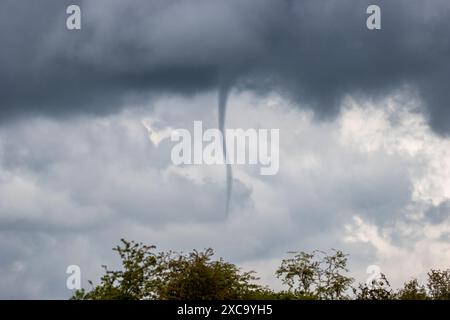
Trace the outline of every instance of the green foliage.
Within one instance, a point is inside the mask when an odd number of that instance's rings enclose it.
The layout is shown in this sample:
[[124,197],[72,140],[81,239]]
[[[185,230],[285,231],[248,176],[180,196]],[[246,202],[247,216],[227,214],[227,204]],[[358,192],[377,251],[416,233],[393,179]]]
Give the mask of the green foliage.
[[318,299],[314,296],[298,295],[291,291],[281,291],[277,292],[269,289],[267,288],[263,288],[265,289],[255,291],[246,299],[253,300],[314,300]]
[[188,255],[174,254],[170,253],[166,255],[162,265],[162,280],[158,292],[159,299],[186,300],[213,300],[236,299],[245,299],[260,287],[251,283],[257,280],[252,271],[243,273],[233,264],[225,262],[221,259],[216,261],[212,261],[213,249],[208,249],[203,252],[194,251]]
[[162,252],[157,254],[153,252],[155,246],[146,246],[140,243],[128,242],[122,239],[122,245],[112,249],[118,253],[122,261],[123,270],[113,271],[104,266],[105,272],[101,279],[100,284],[88,292],[79,289],[71,299],[109,300],[166,299],[206,300],[219,299],[246,299],[259,292],[263,293],[265,289],[252,283],[257,280],[253,272],[242,272],[235,265],[225,262],[221,259],[216,261],[212,261],[213,249],[207,249],[203,252],[194,251],[186,255],[172,252]]
[[389,300],[394,299],[395,295],[390,287],[390,284],[385,275],[381,274],[379,279],[372,281],[371,285],[363,284],[359,284],[357,288],[353,288],[353,292],[356,300]]
[[450,269],[444,270],[436,270],[432,269],[428,274],[428,279],[427,286],[430,295],[432,299],[439,300],[450,300]]
[[72,299],[109,300],[129,300],[157,298],[155,290],[159,285],[160,256],[152,252],[155,248],[154,246],[147,246],[140,243],[129,242],[121,238],[122,246],[119,245],[112,249],[119,254],[122,262],[123,270],[113,271],[108,269],[107,266],[103,266],[105,273],[100,280],[100,284],[87,293],[83,290],[77,291]]
[[424,300],[428,299],[428,298],[425,286],[419,284],[418,280],[416,279],[412,279],[404,284],[403,288],[402,288],[397,292],[396,297],[397,299],[402,300]]
[[298,252],[291,252],[292,257],[282,260],[281,265],[276,272],[276,276],[281,279],[283,283],[289,287],[289,292],[300,298],[307,299],[347,299],[348,297],[346,293],[354,279],[345,275],[349,271],[346,267],[347,263],[347,255],[340,251],[334,249],[334,254],[328,255],[321,251],[313,251],[312,253]]
[[[156,252],[156,246],[148,246],[133,241],[129,242],[122,239],[121,244],[112,249],[120,256],[123,267],[119,270],[110,270],[103,265],[105,272],[96,286],[89,282],[93,288],[89,291],[82,289],[75,292],[71,299],[106,300],[139,300],[143,299],[182,300],[226,300],[230,299],[267,300],[330,299],[386,300],[394,299],[405,300],[424,300],[428,299],[443,300],[450,300],[450,270],[430,270],[425,288],[416,278],[408,281],[395,293],[391,288],[385,274],[370,284],[360,284],[356,287],[350,287],[354,279],[347,275],[347,255],[335,249],[331,255],[321,251],[306,252],[292,252],[290,257],[283,259],[275,274],[289,289],[276,292],[267,287],[256,284],[258,279],[253,271],[243,272],[237,266],[222,259],[213,260],[214,253],[212,249],[201,251],[194,250],[188,254],[169,252]],[[349,291],[353,291],[353,295],[349,296]]]

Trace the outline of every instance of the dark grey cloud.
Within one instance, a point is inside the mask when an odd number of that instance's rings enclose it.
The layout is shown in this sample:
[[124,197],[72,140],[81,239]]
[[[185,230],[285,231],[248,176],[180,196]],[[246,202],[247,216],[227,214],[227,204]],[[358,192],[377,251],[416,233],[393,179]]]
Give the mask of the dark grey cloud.
[[[2,119],[26,112],[67,115],[77,112],[111,112],[123,105],[126,99],[167,92],[187,94],[216,88],[223,81],[231,81],[235,87],[244,87],[263,92],[277,90],[292,98],[306,103],[321,117],[331,116],[339,112],[339,102],[345,94],[359,94],[369,98],[384,95],[403,86],[410,86],[424,100],[424,109],[432,126],[437,132],[446,133],[450,130],[449,92],[450,74],[450,3],[444,0],[421,1],[417,0],[376,1],[332,0],[319,1],[204,1],[161,0],[107,1],[75,1],[82,6],[83,21],[81,32],[65,31],[65,7],[74,1],[17,1],[5,0],[0,5],[0,38],[2,45],[0,56],[0,114]],[[366,27],[366,9],[369,4],[379,4],[382,9],[382,31],[369,31]]]

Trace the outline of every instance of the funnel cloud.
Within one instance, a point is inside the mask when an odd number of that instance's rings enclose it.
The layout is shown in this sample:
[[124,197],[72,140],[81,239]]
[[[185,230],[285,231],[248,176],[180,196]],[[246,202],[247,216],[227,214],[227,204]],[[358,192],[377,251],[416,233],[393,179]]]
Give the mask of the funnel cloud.
[[[242,90],[251,90],[257,93],[279,92],[299,105],[312,110],[319,119],[332,118],[339,114],[342,99],[349,95],[357,95],[371,99],[385,96],[400,88],[407,88],[423,101],[420,109],[435,132],[446,135],[450,132],[450,91],[448,87],[450,80],[450,43],[447,38],[450,27],[450,3],[446,0],[352,1],[348,0],[300,1],[276,1],[202,0],[193,2],[184,0],[76,1],[83,11],[83,30],[70,32],[65,29],[65,7],[73,2],[45,0],[38,3],[6,0],[0,4],[1,73],[0,106],[0,121],[23,115],[40,113],[55,116],[65,116],[73,114],[106,114],[119,111],[130,98],[137,100],[168,93],[190,95],[211,90],[223,91],[222,70],[233,70],[233,81],[227,86]],[[371,3],[382,7],[382,29],[373,31],[366,28],[366,9]],[[22,49],[25,41],[28,49]]]
[[[287,252],[338,249],[349,254],[349,268],[358,282],[365,283],[367,266],[377,264],[395,287],[402,286],[410,275],[424,278],[430,269],[449,268],[450,256],[450,0],[200,0],[0,0],[0,299],[67,299],[74,293],[65,287],[67,266],[77,265],[81,268],[83,288],[91,288],[87,280],[101,279],[101,265],[116,266],[118,261],[111,250],[122,237],[180,253],[211,246],[220,257],[254,271],[271,289],[281,285],[273,275]],[[226,161],[232,158],[231,137],[223,133],[236,128],[283,132],[276,149],[280,162],[258,161],[262,167]],[[178,164],[171,160],[173,145],[169,138],[175,128],[195,129],[196,120],[223,136],[213,142],[200,140],[192,154],[202,161]],[[67,30],[67,6],[76,4],[81,10],[81,30]],[[377,4],[381,11],[381,29],[367,29],[368,6]],[[205,163],[204,141],[223,154],[225,163]],[[268,151],[248,142],[244,151]],[[260,171],[276,167],[276,174],[266,175]],[[263,160],[272,160],[268,152]]]

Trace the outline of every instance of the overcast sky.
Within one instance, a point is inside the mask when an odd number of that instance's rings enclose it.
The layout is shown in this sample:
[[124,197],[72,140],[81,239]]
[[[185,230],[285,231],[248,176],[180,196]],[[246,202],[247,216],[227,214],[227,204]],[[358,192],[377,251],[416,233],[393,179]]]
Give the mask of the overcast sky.
[[[259,273],[264,283],[279,288],[273,272],[287,251],[337,248],[349,253],[352,275],[364,283],[368,266],[376,263],[396,287],[413,276],[424,277],[430,268],[450,268],[450,4],[448,0],[334,1],[151,0],[41,1],[1,0],[0,11],[0,298],[67,298],[72,294],[66,287],[66,266],[74,264],[81,266],[83,283],[100,278],[102,264],[117,266],[119,261],[111,250],[122,237],[178,251],[213,247],[219,256]],[[280,172],[275,176],[261,176],[255,166],[233,165],[233,190],[229,215],[224,214],[226,187],[224,166],[175,166],[170,159],[172,144],[166,133],[177,127],[192,130],[194,121],[200,120],[209,128],[217,127],[219,90],[229,88],[226,128],[280,129]],[[75,2],[82,9],[82,30],[66,30],[66,7]],[[366,28],[368,4],[379,4],[382,15],[382,30],[371,31]],[[158,132],[161,142],[149,136],[149,126]]]

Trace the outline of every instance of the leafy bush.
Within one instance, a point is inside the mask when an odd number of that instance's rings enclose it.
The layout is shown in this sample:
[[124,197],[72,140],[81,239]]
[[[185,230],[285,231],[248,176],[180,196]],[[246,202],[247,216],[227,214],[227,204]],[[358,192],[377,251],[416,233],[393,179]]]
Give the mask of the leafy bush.
[[417,279],[410,280],[394,293],[384,273],[371,284],[360,284],[356,287],[350,287],[354,280],[347,275],[347,255],[336,249],[330,256],[323,251],[303,252],[289,252],[290,256],[282,261],[275,274],[288,289],[277,292],[256,283],[255,271],[243,272],[237,266],[222,259],[213,260],[214,252],[210,248],[203,251],[194,250],[187,254],[172,252],[156,252],[156,247],[122,239],[121,244],[112,249],[118,253],[122,263],[122,270],[109,270],[107,266],[102,266],[105,272],[96,286],[90,281],[92,288],[89,292],[84,289],[75,292],[72,299],[107,300],[134,300],[151,299],[174,300],[219,300],[238,299],[259,300],[337,299],[380,300],[398,299],[403,300],[424,300],[428,299],[443,300],[450,300],[450,270],[430,270],[425,288]]

